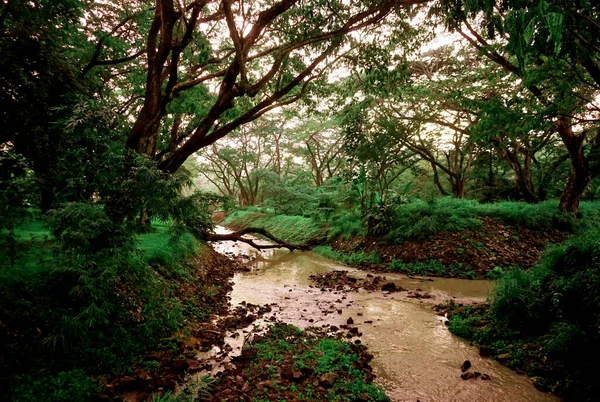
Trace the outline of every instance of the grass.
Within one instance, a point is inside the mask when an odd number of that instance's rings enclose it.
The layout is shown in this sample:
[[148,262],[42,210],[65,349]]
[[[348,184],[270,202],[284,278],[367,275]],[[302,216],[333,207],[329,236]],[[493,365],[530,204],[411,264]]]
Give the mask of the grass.
[[393,218],[393,228],[385,238],[391,242],[398,242],[409,239],[422,240],[444,231],[460,231],[468,229],[475,229],[481,225],[481,218],[488,217],[496,219],[504,224],[522,227],[539,231],[554,229],[570,232],[576,232],[591,228],[600,226],[600,202],[582,202],[580,209],[583,218],[579,219],[570,214],[564,214],[558,211],[558,201],[548,201],[537,204],[529,204],[521,202],[501,202],[490,204],[481,204],[473,200],[449,198],[436,199],[428,202],[419,200],[398,207]]
[[[10,267],[10,261],[6,258],[0,259],[0,275],[16,276],[32,274],[36,274],[47,271],[52,268],[54,257],[53,248],[54,242],[51,234],[42,219],[36,219],[30,221],[25,225],[15,230],[17,242],[17,257],[15,267]],[[196,251],[200,244],[190,235],[185,235],[173,241],[168,233],[169,225],[155,220],[152,224],[152,231],[139,236],[138,248],[145,262],[153,264],[160,264],[170,266],[178,265]]]
[[[186,234],[172,239],[168,224],[153,222],[153,231],[139,236],[135,250],[111,249],[99,258],[82,255],[67,259],[71,254],[61,251],[41,220],[34,220],[17,230],[18,258],[14,267],[4,258],[0,259],[0,294],[3,326],[0,336],[4,345],[3,353],[8,369],[2,373],[0,390],[20,401],[52,401],[91,400],[99,391],[89,376],[97,374],[125,374],[140,353],[169,341],[187,320],[206,317],[215,304],[214,297],[220,290],[214,289],[193,274],[198,267],[185,261],[202,251],[202,244],[192,236]],[[116,283],[114,272],[122,273]],[[111,254],[124,256],[111,260]],[[95,303],[93,297],[98,297],[102,303]]]
[[[254,357],[241,368],[251,388],[244,396],[250,401],[282,401],[289,400],[312,401],[316,400],[337,401],[354,401],[358,400],[375,401],[389,401],[382,388],[373,384],[364,371],[364,366],[359,361],[364,358],[364,346],[352,345],[340,339],[328,337],[318,329],[310,328],[304,331],[288,324],[276,324],[263,336],[257,337],[254,342],[245,345],[243,354]],[[325,388],[318,384],[322,376],[330,376],[332,382]],[[277,385],[272,386],[276,393],[272,393],[270,386],[263,389],[257,386],[269,381],[276,381]],[[301,377],[293,380],[283,374],[295,371],[302,373]]]
[[236,227],[254,227],[263,228],[279,239],[295,245],[304,245],[318,238],[322,238],[323,233],[320,225],[310,218],[299,216],[280,215],[267,212],[258,212],[256,208],[239,210],[229,215],[223,223],[226,226],[230,225]]
[[462,263],[455,263],[448,266],[437,260],[431,259],[423,261],[411,262],[407,263],[394,259],[387,267],[390,272],[400,272],[409,275],[420,275],[444,277],[459,277],[469,279],[475,279],[476,273],[468,269]]
[[[507,201],[489,204],[481,204],[473,200],[446,197],[429,201],[415,200],[397,207],[392,215],[392,229],[381,239],[390,243],[400,243],[406,240],[423,240],[446,231],[454,232],[479,228],[484,217],[493,218],[507,225],[521,227],[536,231],[557,230],[574,233],[600,226],[600,202],[581,202],[581,220],[570,214],[563,214],[558,209],[558,204],[556,200],[533,204]],[[356,211],[341,210],[330,215],[325,223],[308,217],[276,214],[272,209],[251,207],[234,212],[224,221],[224,225],[231,225],[235,227],[247,227],[254,226],[264,228],[277,237],[292,244],[304,244],[313,241],[344,239],[366,235],[365,227],[361,216]]]
[[357,266],[371,264],[377,264],[381,263],[381,259],[376,250],[368,253],[363,250],[356,252],[344,252],[333,250],[332,246],[318,246],[313,248],[313,252],[320,255],[351,266]]

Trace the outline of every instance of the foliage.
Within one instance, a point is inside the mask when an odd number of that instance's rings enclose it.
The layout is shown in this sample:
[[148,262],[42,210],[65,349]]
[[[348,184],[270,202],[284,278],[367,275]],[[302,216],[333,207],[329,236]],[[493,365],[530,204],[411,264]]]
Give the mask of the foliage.
[[397,208],[393,220],[393,230],[385,237],[390,241],[397,241],[409,239],[424,239],[443,231],[458,231],[471,228],[475,228],[479,226],[480,222],[476,213],[477,203],[473,201],[461,200],[449,198],[444,198],[427,202],[417,201],[401,206]]
[[[597,229],[590,229],[583,232],[563,244],[550,249],[534,269],[527,271],[516,268],[504,272],[493,292],[490,309],[486,316],[471,313],[467,310],[451,318],[450,329],[460,335],[490,346],[496,355],[504,353],[510,356],[509,364],[527,371],[530,376],[540,377],[539,385],[547,389],[555,390],[571,400],[592,400],[599,391],[591,373],[600,354],[598,326],[600,291],[600,253],[599,234]],[[490,324],[481,325],[482,318]]]
[[318,379],[325,375],[337,379],[326,391],[315,386],[305,378],[293,383],[288,389],[287,384],[282,384],[278,390],[296,400],[354,401],[359,399],[371,401],[389,401],[382,388],[372,383],[365,374],[360,363],[361,355],[361,348],[336,338],[328,338],[315,329],[300,330],[288,324],[276,324],[270,328],[264,336],[256,337],[254,342],[244,347],[251,352],[247,355],[254,356],[246,369],[252,381],[267,380],[280,377],[279,371],[294,370],[316,376],[311,378]]
[[475,272],[467,269],[460,263],[455,263],[448,266],[437,260],[429,260],[406,263],[399,260],[392,260],[388,266],[388,270],[392,272],[399,272],[411,275],[425,275],[442,277],[446,276],[467,278],[468,279],[474,279],[476,276]]
[[100,388],[94,381],[81,370],[73,370],[66,372],[61,372],[54,376],[37,378],[27,377],[18,388],[13,396],[13,401],[18,402],[38,401],[59,402],[82,401],[89,401],[97,394]]
[[17,240],[15,230],[24,224],[30,216],[31,199],[34,187],[31,173],[26,164],[24,159],[16,155],[9,153],[0,151],[0,248],[4,249],[9,257],[11,266],[14,266],[18,254],[17,245]]

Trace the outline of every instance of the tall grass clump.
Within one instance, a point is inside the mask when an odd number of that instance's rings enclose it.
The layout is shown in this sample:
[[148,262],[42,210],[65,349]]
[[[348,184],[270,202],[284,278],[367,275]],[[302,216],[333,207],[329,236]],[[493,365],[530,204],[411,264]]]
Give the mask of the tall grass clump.
[[365,227],[360,214],[350,211],[340,211],[333,214],[328,221],[327,235],[329,239],[348,239],[357,236],[365,236]]
[[539,230],[556,229],[566,231],[574,231],[578,225],[578,219],[572,214],[567,214],[560,212],[556,201],[548,201],[536,204],[530,204],[522,202],[514,202],[507,201],[490,204],[481,204],[477,206],[476,211],[478,215],[491,217],[509,225],[525,227],[532,230]]
[[397,208],[394,215],[392,224],[393,228],[386,237],[388,241],[400,241],[412,239],[419,240],[427,238],[444,231],[458,231],[477,227],[481,224],[476,210],[478,205],[476,201],[451,198],[448,197],[429,201],[416,200],[408,204],[402,205]]

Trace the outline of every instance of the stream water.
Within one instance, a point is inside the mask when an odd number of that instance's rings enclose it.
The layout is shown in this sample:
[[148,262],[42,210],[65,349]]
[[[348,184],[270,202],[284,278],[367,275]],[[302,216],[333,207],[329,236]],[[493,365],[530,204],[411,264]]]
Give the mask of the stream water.
[[[410,290],[418,290],[432,294],[434,298],[425,301],[406,298],[406,292],[387,294],[380,292],[347,292],[325,291],[311,286],[310,275],[336,270],[346,270],[353,277],[367,276],[367,272],[345,267],[310,252],[290,252],[283,250],[258,252],[242,243],[221,242],[214,245],[216,250],[227,255],[246,255],[254,259],[251,263],[253,271],[235,275],[231,302],[234,307],[242,302],[257,304],[274,304],[273,313],[280,320],[300,327],[343,324],[351,317],[362,333],[361,340],[375,357],[371,364],[377,377],[375,382],[383,386],[393,401],[429,402],[476,401],[559,401],[555,396],[538,391],[525,376],[519,375],[493,360],[479,356],[478,348],[451,334],[444,324],[445,318],[435,314],[432,305],[450,299],[462,302],[483,301],[491,287],[491,282],[474,280],[411,278],[395,274],[386,275],[386,279]],[[466,359],[472,363],[472,370],[488,374],[492,380],[462,380],[460,366]]]

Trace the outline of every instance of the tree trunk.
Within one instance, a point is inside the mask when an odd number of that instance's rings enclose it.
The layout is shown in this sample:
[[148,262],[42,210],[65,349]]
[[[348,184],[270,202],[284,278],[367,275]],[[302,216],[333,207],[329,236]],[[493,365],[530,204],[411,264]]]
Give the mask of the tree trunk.
[[440,192],[443,197],[447,196],[448,194],[443,187],[440,181],[439,176],[437,169],[437,168],[434,163],[431,163],[431,164],[433,171],[433,179],[434,183]]
[[586,134],[585,132],[577,135],[573,132],[572,128],[566,118],[561,118],[555,126],[569,154],[572,169],[559,203],[559,209],[563,212],[579,214],[579,206],[582,196],[593,177],[583,150]]
[[524,149],[519,150],[523,157],[523,164],[522,166],[518,156],[519,152],[518,146],[515,146],[515,150],[511,151],[506,147],[500,146],[498,142],[497,148],[501,157],[507,162],[513,171],[516,186],[519,193],[525,202],[530,203],[537,203],[539,200],[535,193],[531,172],[531,156],[528,150]]
[[453,185],[453,193],[454,197],[459,198],[461,199],[465,197],[465,189],[466,185],[464,177],[457,177],[454,182]]

